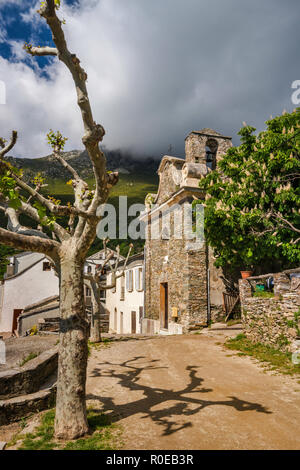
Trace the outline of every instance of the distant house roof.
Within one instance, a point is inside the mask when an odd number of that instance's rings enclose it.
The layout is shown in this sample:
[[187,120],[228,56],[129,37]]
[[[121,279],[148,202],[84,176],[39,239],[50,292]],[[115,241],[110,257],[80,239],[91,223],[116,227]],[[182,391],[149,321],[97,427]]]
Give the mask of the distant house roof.
[[[15,274],[12,275],[8,277],[5,277],[2,281],[2,283],[8,281],[9,281],[18,277],[42,261],[43,260],[48,258],[45,255],[41,254],[40,258],[34,261],[29,265],[27,266],[22,270],[21,270]],[[32,252],[28,252],[25,254],[29,254],[27,253],[33,254]],[[24,253],[20,254],[23,255],[26,253]],[[17,256],[19,255],[14,255]]]
[[[99,260],[104,259],[103,256],[105,252],[105,250],[103,249],[95,253],[87,258],[87,261]],[[116,257],[117,256],[117,252],[116,251],[109,248],[107,248],[107,252],[111,253],[112,251]],[[121,255],[119,255],[121,261],[122,260],[125,258]]]
[[[136,266],[139,266],[143,264],[144,260],[144,252],[140,252],[129,257],[127,262],[126,269],[130,269]],[[118,267],[121,268],[122,268],[125,262],[125,258],[122,259],[124,260],[121,260]],[[110,270],[109,266],[107,269],[107,274],[109,274]]]
[[35,252],[27,251],[25,252],[18,253],[10,256],[8,257],[12,257],[19,258],[26,256],[27,255],[37,254]]

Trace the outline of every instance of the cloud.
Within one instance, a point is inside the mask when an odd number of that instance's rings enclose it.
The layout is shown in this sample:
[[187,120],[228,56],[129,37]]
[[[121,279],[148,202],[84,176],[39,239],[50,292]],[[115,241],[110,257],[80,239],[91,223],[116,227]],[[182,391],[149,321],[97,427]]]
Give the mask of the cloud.
[[[291,110],[291,83],[300,78],[298,55],[299,33],[298,22],[300,7],[298,0],[290,0],[289,4],[276,0],[241,2],[237,0],[152,0],[148,3],[137,0],[81,0],[77,6],[65,6],[60,13],[66,20],[65,30],[70,50],[76,52],[88,74],[88,88],[96,121],[106,128],[105,146],[112,148],[129,148],[140,154],[162,154],[172,144],[176,154],[182,155],[184,151],[184,138],[190,130],[211,127],[227,135],[235,135],[244,121],[261,129],[269,115],[281,113],[284,108]],[[25,59],[19,41],[10,39],[13,55],[10,60],[0,58],[1,79],[7,84],[7,105],[0,107],[1,132],[6,134],[13,128],[18,129],[20,138],[15,153],[19,156],[35,157],[49,153],[44,136],[50,128],[59,129],[69,138],[68,148],[81,148],[82,125],[72,81],[64,65],[55,60],[42,69]],[[33,8],[23,15],[23,20],[32,24],[33,37],[43,33],[41,24]]]

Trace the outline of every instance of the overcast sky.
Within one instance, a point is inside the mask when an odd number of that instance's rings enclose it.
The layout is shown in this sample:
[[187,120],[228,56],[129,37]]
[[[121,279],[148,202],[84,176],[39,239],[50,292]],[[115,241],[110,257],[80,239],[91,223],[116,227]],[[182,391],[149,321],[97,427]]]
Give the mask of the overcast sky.
[[[76,52],[88,74],[88,87],[95,118],[106,130],[104,144],[111,149],[120,148],[129,149],[141,155],[160,155],[167,153],[169,145],[173,146],[175,155],[183,155],[185,138],[189,131],[210,127],[226,135],[232,135],[238,144],[236,135],[244,121],[262,130],[265,121],[271,115],[281,114],[283,109],[291,110],[295,107],[291,101],[291,83],[300,78],[299,62],[299,34],[300,0],[80,0],[64,2],[59,15],[66,19],[65,31],[70,51]],[[21,47],[25,40],[37,45],[51,44],[51,35],[36,12],[38,3],[27,0],[0,0],[0,80],[5,82],[7,90],[7,105],[0,105],[0,134],[7,137],[12,129],[18,129],[19,140],[14,152],[16,156],[37,157],[50,153],[44,136],[49,129],[60,130],[69,138],[67,150],[81,148],[82,125],[71,78],[65,66],[56,59],[48,61],[27,57]]]

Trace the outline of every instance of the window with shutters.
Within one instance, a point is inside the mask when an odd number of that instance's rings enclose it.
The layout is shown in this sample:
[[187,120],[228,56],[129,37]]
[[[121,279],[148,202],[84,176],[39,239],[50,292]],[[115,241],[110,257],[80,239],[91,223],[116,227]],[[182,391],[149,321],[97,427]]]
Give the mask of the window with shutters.
[[127,271],[126,272],[126,289],[128,292],[132,292],[133,290],[133,270],[129,270]]
[[138,291],[142,291],[143,289],[143,268],[141,267],[135,269],[135,289]]
[[123,275],[120,279],[121,279],[121,285],[120,296],[120,300],[123,301],[125,300],[125,280]]

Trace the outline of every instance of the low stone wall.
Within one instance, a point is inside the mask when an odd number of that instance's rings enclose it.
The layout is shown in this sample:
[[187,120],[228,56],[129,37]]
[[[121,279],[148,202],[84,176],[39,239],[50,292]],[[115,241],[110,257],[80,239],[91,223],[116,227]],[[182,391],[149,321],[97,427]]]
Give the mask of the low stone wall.
[[6,399],[22,395],[31,394],[37,392],[47,379],[50,376],[57,370],[58,364],[58,348],[56,347],[41,354],[36,358],[31,360],[22,367],[0,372],[0,399]]
[[141,332],[142,334],[147,335],[154,335],[158,334],[167,335],[179,335],[183,334],[183,327],[181,324],[174,322],[169,322],[168,325],[168,330],[164,330],[160,328],[160,321],[146,318],[145,317],[142,321]]
[[38,392],[18,397],[11,398],[6,400],[0,401],[0,426],[6,425],[31,415],[31,414],[47,409],[51,408],[55,406],[56,390],[56,383],[53,386],[47,389],[38,391]]
[[159,320],[155,320],[146,318],[145,317],[142,321],[141,329],[141,333],[145,335],[154,335],[159,333],[160,328],[160,324]]
[[241,302],[242,320],[246,336],[252,341],[261,343],[272,346],[283,351],[294,352],[300,350],[300,317],[297,313],[300,307],[300,279],[294,278],[290,279],[288,271],[271,275],[274,279],[274,296],[269,298],[253,296],[253,285],[264,280],[267,276],[252,277],[244,280],[239,280],[239,285]]

